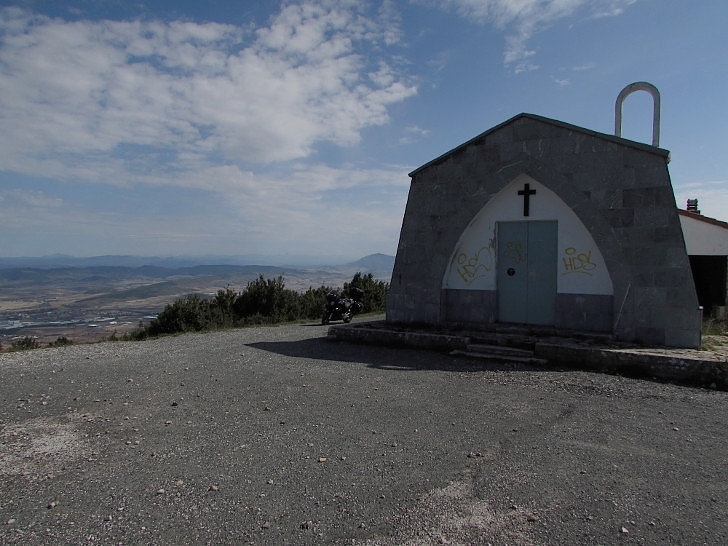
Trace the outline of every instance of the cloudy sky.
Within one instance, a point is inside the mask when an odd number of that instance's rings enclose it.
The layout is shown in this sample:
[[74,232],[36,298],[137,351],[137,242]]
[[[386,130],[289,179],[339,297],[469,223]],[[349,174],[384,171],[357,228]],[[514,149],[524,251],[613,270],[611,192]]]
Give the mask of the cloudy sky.
[[[724,0],[274,0],[35,0],[0,2],[0,256],[131,254],[165,256],[219,254],[321,259],[354,259],[375,252],[395,254],[409,183],[408,172],[520,112],[534,113],[610,134],[614,133],[614,102],[620,90],[629,83],[648,80],[659,88],[662,99],[661,147],[671,150],[670,170],[678,205],[696,196],[704,214],[728,221],[728,108],[726,104],[728,3]],[[623,137],[651,142],[651,97],[639,91],[624,102]]]

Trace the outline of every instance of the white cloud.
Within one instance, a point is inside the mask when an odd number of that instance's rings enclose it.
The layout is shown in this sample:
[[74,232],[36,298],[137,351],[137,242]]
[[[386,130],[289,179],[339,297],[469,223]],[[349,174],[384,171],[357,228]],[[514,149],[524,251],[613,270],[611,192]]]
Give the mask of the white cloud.
[[[113,248],[115,253],[173,255],[207,252],[233,254],[264,250],[268,254],[288,253],[293,247],[299,254],[348,256],[354,258],[373,252],[394,253],[408,193],[410,166],[383,166],[377,169],[357,169],[351,166],[336,168],[322,164],[299,163],[280,172],[258,173],[230,165],[212,166],[204,170],[182,171],[176,179],[146,175],[143,184],[148,188],[155,186],[168,196],[167,201],[147,206],[134,207],[135,199],[144,199],[143,194],[132,198],[125,189],[103,188],[110,201],[116,196],[133,204],[120,209],[111,203],[81,202],[72,196],[83,189],[74,188],[66,199],[59,197],[69,186],[50,187],[46,190],[0,189],[0,224],[3,234],[3,251],[8,255],[49,254],[48,243],[63,242],[65,252],[80,255],[100,255]],[[180,200],[193,200],[194,204],[180,213],[177,205]],[[84,246],[68,247],[81,239]]]
[[399,140],[399,144],[410,144],[418,141],[427,136],[430,132],[430,130],[422,128],[418,126],[408,126],[403,129],[404,134]]
[[[0,229],[9,241],[2,251],[11,254],[47,253],[48,233],[66,244],[64,251],[84,255],[103,253],[184,254],[204,248],[212,252],[289,252],[292,246],[302,252],[356,255],[361,251],[394,252],[409,184],[408,167],[367,168],[326,166],[316,155],[318,143],[348,146],[359,142],[364,128],[388,123],[390,106],[416,94],[416,86],[400,69],[401,59],[391,52],[401,33],[390,1],[385,0],[374,11],[357,0],[307,0],[285,4],[262,28],[212,23],[144,21],[68,21],[36,14],[20,8],[0,8],[0,182]],[[361,248],[362,240],[383,245],[377,248]],[[36,178],[64,183],[40,185]],[[91,197],[78,197],[98,184]],[[26,184],[43,192],[19,188]],[[162,194],[170,199],[155,201]]]
[[586,62],[572,67],[571,70],[576,72],[592,70],[596,67],[596,63],[589,61],[591,62]]
[[250,32],[231,25],[183,22],[67,21],[35,15],[13,7],[0,10],[0,164],[4,170],[33,175],[106,180],[118,183],[145,181],[136,168],[153,161],[157,172],[174,172],[178,161],[185,162],[188,169],[204,169],[216,164],[257,165],[308,157],[318,142],[326,141],[343,146],[358,143],[363,128],[388,122],[388,107],[413,95],[417,91],[383,54],[370,66],[362,52],[376,42],[393,40],[397,30],[357,7],[357,2],[323,2],[286,5],[267,27]]
[[528,60],[536,51],[527,45],[533,36],[557,21],[578,13],[585,13],[587,17],[603,17],[620,15],[626,7],[638,0],[411,0],[420,3],[430,4],[453,11],[479,25],[491,24],[507,33],[504,55],[504,63],[512,67],[516,73],[538,69],[538,65]]
[[18,189],[0,193],[0,200],[6,201],[12,204],[13,208],[19,205],[41,208],[54,208],[63,206],[63,200],[56,197],[51,197],[40,191],[33,191]]

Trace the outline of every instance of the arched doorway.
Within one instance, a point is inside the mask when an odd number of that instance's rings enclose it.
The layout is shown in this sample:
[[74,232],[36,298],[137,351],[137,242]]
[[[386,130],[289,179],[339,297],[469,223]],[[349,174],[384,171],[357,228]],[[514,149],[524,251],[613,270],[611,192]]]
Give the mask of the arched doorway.
[[462,233],[451,256],[442,282],[445,322],[486,323],[497,322],[545,325],[603,331],[611,329],[613,287],[610,275],[598,246],[591,234],[571,208],[554,192],[528,175],[521,174],[490,199]]

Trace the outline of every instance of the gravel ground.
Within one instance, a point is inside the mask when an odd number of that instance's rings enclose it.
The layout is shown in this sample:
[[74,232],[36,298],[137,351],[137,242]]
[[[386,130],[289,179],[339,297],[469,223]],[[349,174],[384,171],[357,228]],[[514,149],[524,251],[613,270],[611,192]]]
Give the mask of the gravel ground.
[[103,544],[350,544],[355,545],[640,543],[719,544],[728,542],[727,393],[577,371],[507,366],[423,351],[347,344],[326,339],[327,327],[311,324],[182,336],[137,343],[101,343],[0,355],[0,543],[47,544],[96,542]]

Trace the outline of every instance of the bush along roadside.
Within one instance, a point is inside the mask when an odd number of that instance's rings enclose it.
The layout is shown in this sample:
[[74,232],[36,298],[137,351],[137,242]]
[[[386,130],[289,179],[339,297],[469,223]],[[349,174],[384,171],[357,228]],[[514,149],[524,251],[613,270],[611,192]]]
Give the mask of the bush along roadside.
[[331,292],[346,295],[355,287],[363,291],[363,313],[380,313],[386,311],[386,298],[390,283],[375,280],[371,274],[363,275],[359,272],[340,290],[325,286],[309,289],[302,293],[285,288],[284,278],[266,279],[261,275],[255,280],[250,282],[241,293],[228,288],[219,290],[213,298],[205,298],[198,295],[190,295],[169,304],[150,324],[120,338],[127,340],[140,340],[152,337],[189,332],[200,332],[250,326],[269,325],[306,320],[321,319],[326,295]]
[[[25,336],[24,337],[13,340],[5,350],[8,352],[14,352],[31,350],[41,348],[43,347],[42,343],[35,337]],[[47,347],[59,347],[73,344],[74,343],[65,336],[61,336],[56,339],[56,341],[47,343]],[[0,343],[0,353],[4,350],[2,343]]]

